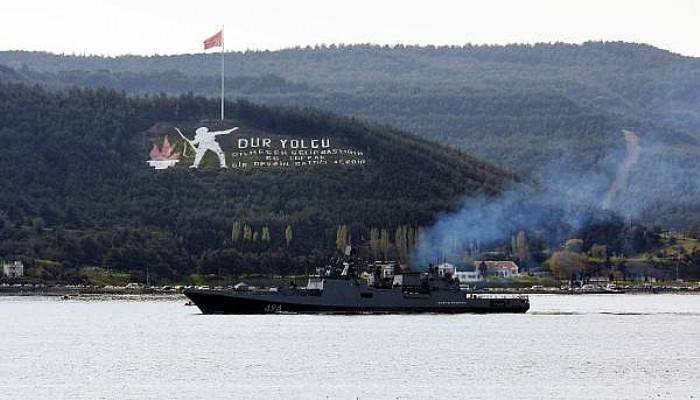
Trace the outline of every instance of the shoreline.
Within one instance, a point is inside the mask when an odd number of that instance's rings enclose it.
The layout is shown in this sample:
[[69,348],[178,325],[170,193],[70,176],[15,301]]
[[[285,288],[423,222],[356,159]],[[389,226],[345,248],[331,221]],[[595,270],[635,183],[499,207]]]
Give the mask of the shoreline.
[[[1,287],[0,296],[34,296],[63,297],[67,298],[85,296],[125,296],[174,297],[183,296],[184,289],[164,288],[91,288],[57,287],[30,288],[20,287]],[[563,290],[558,288],[532,289],[506,288],[493,288],[489,290],[465,291],[465,293],[470,293],[486,295],[492,294],[507,295],[541,295],[545,294],[560,295],[599,295],[603,294],[614,295],[672,294],[700,295],[700,287],[642,287],[640,288],[629,288],[617,291],[601,290]]]

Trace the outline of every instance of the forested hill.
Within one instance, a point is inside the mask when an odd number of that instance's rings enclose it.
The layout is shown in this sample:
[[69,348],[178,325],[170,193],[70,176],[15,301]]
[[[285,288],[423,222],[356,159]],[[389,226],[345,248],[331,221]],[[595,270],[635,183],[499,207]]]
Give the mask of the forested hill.
[[[629,170],[625,185],[611,202],[612,207],[650,223],[679,228],[700,222],[700,176],[700,60],[640,44],[591,42],[580,45],[560,44],[438,47],[351,45],[226,54],[227,96],[270,105],[307,106],[393,125],[426,138],[456,147],[515,173],[545,181],[552,178],[552,171],[577,176],[594,175],[601,185],[611,185],[623,159],[626,145],[622,129],[632,130],[639,138],[641,157]],[[219,55],[133,56],[114,57],[76,56],[8,51],[0,53],[0,63],[12,68],[0,73],[0,78],[45,84],[58,88],[72,85],[113,88],[130,94],[187,93],[218,96]],[[624,201],[634,199],[633,211]],[[573,180],[585,183],[587,177]]]
[[[151,277],[162,281],[175,280],[193,272],[233,274],[245,272],[283,273],[300,272],[326,261],[327,257],[347,243],[366,246],[371,240],[373,249],[363,248],[363,252],[394,252],[393,257],[404,257],[420,226],[429,225],[437,213],[452,208],[465,193],[493,195],[513,179],[511,175],[474,158],[387,127],[374,126],[349,118],[303,109],[268,108],[241,101],[227,104],[227,121],[217,123],[218,101],[188,95],[177,97],[127,97],[107,89],[50,91],[40,87],[0,82],[0,142],[3,146],[0,164],[0,252],[4,257],[43,260],[34,272],[50,280],[75,270],[70,266],[94,266],[142,272],[149,266]],[[334,147],[357,150],[366,163],[359,165],[317,165],[220,170],[211,151],[199,171],[187,168],[192,158],[181,160],[182,167],[154,171],[146,162],[153,147],[163,149],[166,135],[180,154],[175,126],[191,138],[196,127],[203,125],[216,129],[238,126],[234,139],[256,137],[310,139],[326,138]],[[53,261],[65,264],[52,270]]]

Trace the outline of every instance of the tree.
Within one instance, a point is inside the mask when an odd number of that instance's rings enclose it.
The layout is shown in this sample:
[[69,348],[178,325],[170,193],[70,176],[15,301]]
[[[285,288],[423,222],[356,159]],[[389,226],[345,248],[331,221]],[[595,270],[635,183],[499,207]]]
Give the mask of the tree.
[[583,245],[584,243],[582,239],[574,238],[567,240],[564,247],[565,247],[566,251],[576,253],[581,253],[583,250]]
[[349,237],[348,226],[344,224],[342,225],[338,225],[336,231],[336,249],[340,251],[345,251],[345,249],[348,244]]
[[592,258],[605,259],[609,261],[607,249],[607,246],[598,244],[595,244],[590,247],[589,252]]
[[241,237],[242,231],[241,223],[239,221],[235,221],[232,226],[231,238],[233,242],[237,242],[239,241]]
[[31,221],[32,227],[37,233],[41,232],[45,225],[44,219],[41,217],[33,217]]
[[387,259],[388,257],[390,242],[388,230],[384,228],[382,228],[380,232],[379,242],[380,250],[384,259]]
[[243,227],[243,239],[246,241],[252,241],[253,239],[253,231],[252,227],[246,224]]
[[418,237],[418,230],[412,226],[408,228],[407,235],[407,247],[409,252],[413,250],[415,248]]
[[514,245],[513,254],[517,257],[518,261],[522,263],[526,262],[529,258],[529,249],[527,240],[526,235],[524,231],[520,231],[515,237],[514,241]]
[[270,242],[271,238],[270,229],[268,226],[264,226],[263,228],[262,226],[262,231],[261,240],[265,242]]
[[574,275],[582,273],[586,267],[587,263],[587,260],[585,256],[581,254],[568,251],[558,251],[553,254],[547,262],[550,270],[555,277],[560,280],[565,280]]
[[488,269],[487,265],[485,261],[481,261],[478,267],[479,272],[481,275],[484,280],[487,277],[488,273]]
[[291,243],[294,237],[293,233],[293,229],[291,225],[287,225],[285,232],[286,245],[289,246]]
[[394,241],[400,261],[407,261],[408,259],[409,246],[408,231],[408,227],[404,225],[401,225],[397,227],[395,234],[395,241]]
[[379,255],[381,247],[380,244],[380,236],[379,229],[372,227],[370,230],[370,238],[369,243],[370,247],[370,251],[372,258],[377,259]]

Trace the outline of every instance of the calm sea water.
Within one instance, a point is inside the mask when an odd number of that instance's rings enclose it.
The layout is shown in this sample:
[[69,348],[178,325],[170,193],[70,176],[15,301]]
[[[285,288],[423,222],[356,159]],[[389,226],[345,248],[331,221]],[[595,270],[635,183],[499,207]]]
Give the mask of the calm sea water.
[[531,296],[532,310],[526,315],[419,315],[341,316],[286,315],[248,316],[204,316],[194,307],[184,307],[184,297],[161,299],[133,297],[63,300],[51,297],[0,297],[0,398],[5,399],[326,399],[535,399],[546,398],[617,399],[700,398],[700,295],[612,295],[570,296]]

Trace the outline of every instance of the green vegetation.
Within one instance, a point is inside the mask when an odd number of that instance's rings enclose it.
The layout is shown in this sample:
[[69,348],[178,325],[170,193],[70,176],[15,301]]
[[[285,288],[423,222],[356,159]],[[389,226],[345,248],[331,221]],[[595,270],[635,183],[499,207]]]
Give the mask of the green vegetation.
[[[10,258],[24,258],[31,274],[42,274],[47,281],[92,280],[107,283],[124,276],[113,274],[125,271],[137,282],[145,282],[147,272],[152,282],[182,281],[192,274],[237,276],[245,273],[288,274],[323,265],[336,250],[338,226],[344,226],[348,241],[369,257],[370,231],[381,231],[385,255],[396,237],[387,233],[430,224],[437,213],[451,209],[465,193],[495,194],[514,179],[511,175],[460,152],[433,144],[389,127],[378,127],[348,118],[311,110],[260,107],[246,102],[228,103],[229,123],[260,133],[312,137],[325,136],[366,152],[368,165],[259,171],[175,170],[155,171],[146,165],[151,136],[169,123],[194,126],[218,111],[217,101],[189,95],[178,97],[127,97],[113,91],[76,89],[54,92],[35,86],[0,83],[0,143],[4,144],[0,165],[0,254]],[[55,260],[54,267],[38,269],[36,259]],[[98,270],[81,270],[85,266],[100,267],[112,271],[110,279]]]
[[[694,280],[700,278],[700,240],[683,234],[650,231],[639,227],[631,227],[607,238],[623,239],[622,247],[609,246],[609,244],[595,244],[587,246],[585,241],[580,239],[570,239],[561,250],[554,252],[544,263],[556,279],[563,280],[579,279],[584,281],[593,277],[603,277],[618,281],[633,279],[648,279],[652,277],[669,281],[677,279],[687,279]],[[605,235],[598,233],[597,240],[604,242]],[[605,224],[607,230],[615,229],[613,224]]]
[[85,267],[80,272],[81,277],[87,282],[92,285],[101,286],[125,286],[134,280],[130,273],[124,272],[112,271],[97,267]]
[[[335,46],[227,54],[228,98],[245,98],[268,105],[307,106],[388,124],[463,150],[522,176],[546,181],[562,179],[558,173],[591,174],[603,185],[610,183],[623,156],[625,143],[620,129],[631,129],[640,136],[641,159],[631,170],[622,195],[614,198],[615,209],[627,210],[643,222],[684,229],[700,224],[700,187],[697,183],[700,159],[700,60],[637,44],[589,42],[582,45],[554,44],[494,46]],[[56,88],[69,86],[108,87],[130,94],[189,93],[218,97],[219,56],[200,54],[144,57],[130,56],[110,58],[9,51],[0,53],[0,63],[15,69],[0,69],[0,79],[41,83]]]
[[[623,127],[639,134],[640,156],[612,204],[626,220],[590,221],[575,232],[553,208],[545,227],[517,227],[508,243],[480,244],[530,269],[552,260],[557,273],[602,274],[618,271],[622,274],[654,272],[673,278],[678,264],[681,277],[699,277],[700,253],[692,237],[700,237],[700,61],[647,46],[623,43],[587,43],[583,45],[424,47],[338,46],[227,54],[227,98],[245,98],[228,106],[230,122],[264,134],[328,136],[366,152],[369,162],[366,167],[226,173],[150,170],[143,165],[151,138],[173,124],[191,126],[215,116],[218,102],[197,96],[218,96],[218,55],[197,55],[101,58],[26,52],[0,52],[0,192],[0,255],[25,258],[30,272],[47,280],[85,280],[83,266],[99,267],[144,282],[147,269],[153,281],[209,282],[216,275],[304,273],[350,243],[367,258],[395,258],[405,262],[423,227],[431,225],[439,213],[456,209],[462,196],[497,195],[515,179],[573,194],[594,186],[586,205],[594,215],[624,156]],[[681,230],[689,235],[668,237],[654,225]],[[397,126],[434,142],[417,138],[378,122]],[[584,266],[565,264],[583,258]],[[86,279],[104,280],[94,273]],[[347,114],[351,119],[324,111]]]

